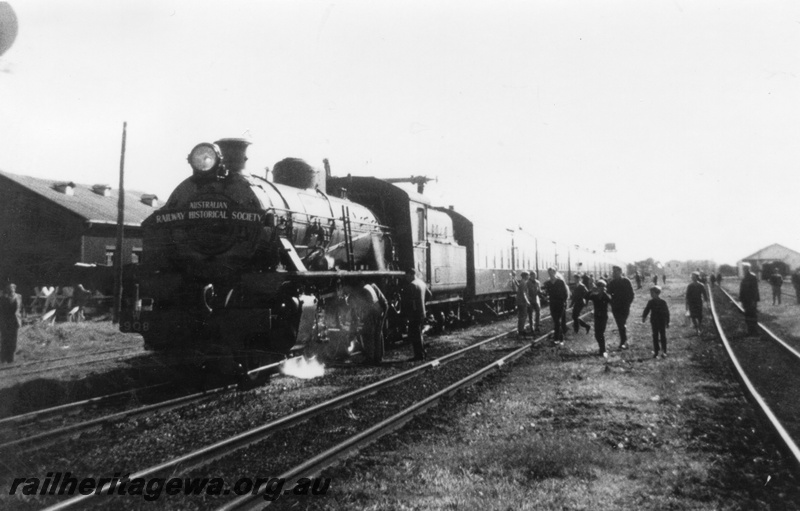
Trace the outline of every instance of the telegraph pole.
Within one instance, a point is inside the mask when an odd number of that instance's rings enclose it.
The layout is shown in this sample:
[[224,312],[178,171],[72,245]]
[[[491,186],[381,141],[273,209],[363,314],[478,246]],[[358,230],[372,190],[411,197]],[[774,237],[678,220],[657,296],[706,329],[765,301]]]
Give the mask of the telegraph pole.
[[113,323],[118,324],[122,305],[123,261],[122,253],[123,249],[124,231],[124,166],[126,146],[126,138],[127,122],[123,122],[123,126],[120,163],[119,183],[118,211],[116,249],[114,255],[114,298]]

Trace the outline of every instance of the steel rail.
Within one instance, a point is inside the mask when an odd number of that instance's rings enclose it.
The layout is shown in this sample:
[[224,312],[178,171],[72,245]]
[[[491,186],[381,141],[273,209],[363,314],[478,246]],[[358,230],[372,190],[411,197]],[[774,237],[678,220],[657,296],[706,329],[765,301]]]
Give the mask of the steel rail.
[[156,411],[164,411],[181,407],[194,402],[212,398],[236,386],[234,384],[165,401],[128,410],[59,428],[0,444],[0,453],[15,448],[22,448],[27,445],[35,442],[39,444],[35,447],[43,447],[63,438],[75,435],[80,432],[88,431],[109,423],[123,419],[147,414]]
[[77,354],[47,359],[29,361],[9,366],[0,367],[0,372],[3,372],[28,366],[53,362],[59,362],[70,359],[94,356],[107,353],[130,350],[141,350],[141,346],[131,346],[129,347],[117,348],[92,352],[88,352],[84,354]]
[[[127,479],[150,478],[160,474],[168,474],[174,476],[202,466],[262,440],[279,430],[304,422],[313,417],[332,410],[417,376],[424,371],[461,357],[466,353],[494,341],[504,338],[516,330],[512,330],[490,337],[472,345],[419,365],[408,370],[326,401],[272,421],[263,425],[181,456],[131,474]],[[99,494],[111,495],[119,482],[105,484],[102,489],[88,495],[76,496],[48,507],[45,511],[53,511],[69,509],[84,509],[90,500]],[[546,338],[546,333],[539,340]]]
[[[381,437],[398,429],[414,418],[436,404],[443,398],[453,394],[462,388],[473,384],[495,371],[499,370],[505,365],[521,356],[536,344],[547,338],[547,333],[532,342],[528,343],[453,384],[418,402],[392,416],[338,444],[281,474],[278,478],[288,481],[293,481],[299,478],[312,476],[331,465],[347,457]],[[220,507],[218,511],[261,509],[271,503],[264,500],[257,487],[255,494],[250,492]]]
[[[765,325],[759,321],[757,324],[772,340],[780,345],[790,353],[800,360],[800,353],[782,339]],[[743,312],[743,308],[740,303],[736,300],[724,289],[720,288],[723,293],[727,296],[740,312]]]
[[71,363],[56,366],[46,367],[10,374],[4,374],[1,376],[10,378],[30,375],[48,371],[53,371],[63,369],[67,369],[82,365],[91,364],[106,361],[119,360],[121,361],[136,358],[144,358],[148,356],[147,352],[142,352],[129,354],[112,356],[94,359],[86,361]]
[[21,422],[29,422],[42,419],[50,416],[68,413],[73,409],[79,409],[94,404],[100,404],[106,401],[110,401],[127,394],[133,394],[173,384],[171,382],[167,382],[105,395],[42,409],[0,419],[0,431]]
[[795,467],[800,472],[800,450],[794,441],[764,400],[747,376],[743,368],[735,354],[729,341],[722,328],[713,297],[710,293],[709,300],[715,324],[723,344],[733,365],[736,370],[736,374],[742,386],[746,396],[757,405],[757,409],[766,420],[771,428],[777,435],[786,451],[792,455]]

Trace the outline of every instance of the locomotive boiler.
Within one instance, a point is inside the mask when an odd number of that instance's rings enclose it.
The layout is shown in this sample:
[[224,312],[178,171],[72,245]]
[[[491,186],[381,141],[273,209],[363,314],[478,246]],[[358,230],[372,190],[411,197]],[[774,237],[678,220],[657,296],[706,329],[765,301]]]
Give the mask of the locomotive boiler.
[[324,305],[341,304],[341,285],[351,282],[380,284],[390,296],[394,292],[389,288],[403,273],[391,270],[394,250],[389,230],[363,205],[325,193],[324,175],[298,159],[286,159],[274,165],[272,181],[244,173],[248,141],[241,139],[225,139],[197,145],[187,157],[193,173],[175,189],[163,207],[143,221],[143,246],[141,262],[124,286],[124,304],[120,322],[122,331],[141,333],[147,347],[157,350],[172,349],[188,350],[225,363],[227,368],[243,371],[280,359],[294,348],[327,338],[330,329],[340,325],[341,314]]

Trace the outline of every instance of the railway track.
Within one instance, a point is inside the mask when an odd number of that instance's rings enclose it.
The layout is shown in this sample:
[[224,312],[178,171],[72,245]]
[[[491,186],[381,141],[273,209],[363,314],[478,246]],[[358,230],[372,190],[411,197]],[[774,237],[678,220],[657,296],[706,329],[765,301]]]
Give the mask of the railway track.
[[[101,416],[67,425],[62,424],[47,430],[23,436],[0,444],[0,453],[25,451],[42,448],[64,439],[69,438],[124,420],[197,404],[213,399],[238,387],[235,383],[178,397]],[[43,422],[76,414],[89,407],[98,406],[117,402],[121,398],[134,396],[138,393],[174,385],[172,382],[154,385],[106,395],[94,398],[0,419],[0,435],[7,437],[14,427],[19,432],[29,433],[33,426]],[[275,370],[283,363],[279,362],[252,370],[251,373]]]
[[[271,421],[261,426],[131,474],[128,479],[163,477],[173,477],[208,466],[217,460],[227,459],[233,453],[254,445],[288,428],[293,428],[288,434],[297,432],[294,428],[317,417],[328,417],[332,412],[387,390],[434,370],[439,370],[444,366],[469,354],[476,353],[488,344],[504,339],[516,331],[512,330],[488,338],[379,381]],[[494,360],[477,375],[471,373],[467,378],[459,378],[460,385],[452,385],[430,397],[425,399],[424,403],[415,405],[413,410],[389,422],[394,426],[385,425],[369,433],[362,441],[368,442],[401,426],[415,415],[422,412],[440,399],[504,366],[531,348],[532,343],[526,342],[520,350],[519,346],[511,353],[504,352],[503,356]],[[70,498],[47,509],[82,509],[91,505],[108,504],[108,501],[101,501],[94,494]],[[103,490],[96,493],[105,494],[114,493],[114,485],[110,482]],[[549,334],[538,337],[534,344],[539,343],[548,338]],[[350,446],[346,452],[353,452],[357,447]],[[271,442],[280,445],[279,440],[271,438]],[[341,457],[344,451],[339,450],[337,456]],[[329,458],[329,462],[334,462],[335,458]]]
[[[299,425],[317,417],[326,416],[336,410],[418,377],[477,351],[488,344],[504,339],[517,330],[511,330],[482,340],[469,346],[452,352],[381,380],[287,415],[240,434],[236,435],[185,454],[130,474],[129,479],[177,476],[207,466],[217,460],[229,457],[233,453],[254,445],[279,432]],[[101,503],[95,494],[84,496],[78,496],[55,504],[47,509],[80,509]],[[532,343],[526,343],[522,350],[517,349],[511,354],[505,355],[491,363],[482,375],[492,372],[530,349]],[[418,414],[445,395],[456,391],[460,386],[441,393],[415,409]],[[411,412],[403,422],[396,422],[394,428],[381,428],[380,435],[385,434],[408,420],[415,414]],[[114,492],[114,486],[110,482],[103,490],[96,493],[106,494]],[[542,335],[536,342],[546,339],[549,335]],[[370,433],[370,439],[378,438]],[[470,382],[478,381],[475,377]]]
[[[745,337],[742,332],[743,320],[739,316],[743,309],[724,288],[718,288],[728,299],[736,311],[733,318],[715,304],[714,289],[711,290],[710,303],[715,324],[739,381],[746,395],[775,436],[783,450],[792,461],[796,470],[800,471],[800,449],[797,444],[800,439],[800,404],[796,403],[797,390],[800,386],[800,353],[763,324],[759,323],[761,335],[757,337]],[[725,329],[732,321],[737,327]]]
[[[0,375],[7,378],[26,376],[51,371],[55,371],[63,369],[70,369],[82,365],[93,364],[105,361],[124,360],[129,360],[139,358],[145,358],[153,355],[149,353],[139,353],[120,355],[113,355],[108,357],[96,358],[89,360],[77,362],[71,362],[64,364],[44,367],[18,372],[5,372]],[[69,357],[65,357],[61,359],[54,359],[38,362],[31,362],[31,364],[41,364],[49,362],[59,362]],[[16,369],[18,366],[13,366],[8,369]],[[76,355],[75,358],[83,357],[81,355]]]
[[141,351],[141,346],[130,346],[128,347],[116,348],[81,354],[70,355],[62,357],[58,357],[31,361],[10,365],[0,367],[0,375],[3,375],[13,370],[36,365],[51,363],[57,363],[78,358],[93,357],[104,354],[134,350]]

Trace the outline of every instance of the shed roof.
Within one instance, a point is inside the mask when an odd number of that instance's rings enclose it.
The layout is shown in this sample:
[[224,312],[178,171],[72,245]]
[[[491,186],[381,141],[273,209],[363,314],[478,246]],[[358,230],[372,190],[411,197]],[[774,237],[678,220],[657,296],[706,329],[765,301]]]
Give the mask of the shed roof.
[[[119,193],[117,189],[111,189],[109,195],[105,196],[92,190],[94,185],[79,184],[65,180],[52,180],[19,175],[0,171],[0,176],[12,181],[50,201],[78,215],[91,223],[116,224]],[[146,193],[130,190],[125,190],[125,225],[138,226],[151,214],[157,209],[142,202],[142,197]],[[65,183],[73,186],[73,195],[68,195],[56,189],[56,185]]]
[[742,260],[759,260],[778,259],[782,259],[789,254],[796,257],[800,257],[800,252],[791,249],[779,244],[775,243],[764,248],[746,257],[742,258]]

